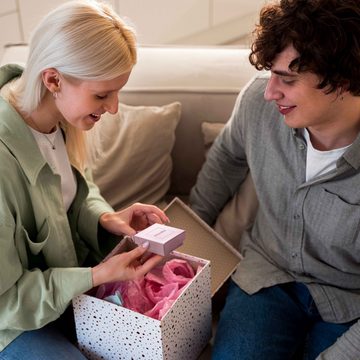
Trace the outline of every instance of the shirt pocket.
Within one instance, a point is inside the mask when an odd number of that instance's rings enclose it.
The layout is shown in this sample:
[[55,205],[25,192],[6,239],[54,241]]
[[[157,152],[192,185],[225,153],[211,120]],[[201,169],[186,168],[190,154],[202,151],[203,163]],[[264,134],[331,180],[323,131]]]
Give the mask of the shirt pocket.
[[23,226],[22,230],[31,253],[34,255],[38,255],[44,247],[48,241],[50,233],[50,229],[47,218],[45,219],[38,232],[36,236],[36,237],[31,239],[26,229]]
[[[312,201],[312,204],[313,209],[309,213],[309,224],[308,228],[314,237],[320,239],[322,244],[333,246],[337,248],[346,245],[345,252],[360,251],[360,245],[358,241],[360,221],[360,205],[352,203],[339,194],[334,193],[324,187],[317,202],[315,197]],[[316,200],[316,205],[313,201]]]

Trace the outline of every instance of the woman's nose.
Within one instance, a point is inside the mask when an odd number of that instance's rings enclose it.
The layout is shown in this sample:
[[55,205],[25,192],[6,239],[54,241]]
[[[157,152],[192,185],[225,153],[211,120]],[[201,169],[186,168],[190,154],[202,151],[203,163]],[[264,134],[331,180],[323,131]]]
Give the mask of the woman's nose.
[[105,110],[111,114],[116,114],[118,111],[118,93],[114,94],[108,98],[106,103],[105,106]]

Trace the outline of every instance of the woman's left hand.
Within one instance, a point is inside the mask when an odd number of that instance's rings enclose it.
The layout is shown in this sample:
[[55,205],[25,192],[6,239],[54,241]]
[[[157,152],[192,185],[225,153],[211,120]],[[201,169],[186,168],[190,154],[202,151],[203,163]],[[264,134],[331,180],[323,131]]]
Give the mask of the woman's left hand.
[[135,235],[139,231],[155,223],[165,223],[170,221],[164,212],[156,206],[139,203],[136,203],[120,211],[109,213],[105,213],[100,216],[99,222],[104,229],[114,234],[119,235],[125,234],[131,236]]

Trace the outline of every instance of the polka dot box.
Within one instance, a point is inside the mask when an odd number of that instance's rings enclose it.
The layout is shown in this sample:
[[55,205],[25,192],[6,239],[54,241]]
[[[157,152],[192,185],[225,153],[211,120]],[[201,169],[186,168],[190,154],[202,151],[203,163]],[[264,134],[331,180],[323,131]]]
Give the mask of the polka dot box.
[[[103,300],[95,298],[89,294],[80,295],[73,300],[74,313],[79,347],[86,357],[90,359],[117,359],[136,360],[140,359],[153,360],[169,359],[174,360],[196,360],[211,338],[212,319],[211,306],[211,296],[219,289],[235,268],[241,256],[222,239],[214,231],[198,218],[195,213],[176,197],[165,210],[171,221],[171,225],[186,230],[186,238],[183,245],[176,251],[172,252],[169,256],[187,260],[196,270],[200,264],[201,269],[186,287],[179,297],[161,320],[157,320]],[[199,254],[204,253],[206,258],[202,258]]]

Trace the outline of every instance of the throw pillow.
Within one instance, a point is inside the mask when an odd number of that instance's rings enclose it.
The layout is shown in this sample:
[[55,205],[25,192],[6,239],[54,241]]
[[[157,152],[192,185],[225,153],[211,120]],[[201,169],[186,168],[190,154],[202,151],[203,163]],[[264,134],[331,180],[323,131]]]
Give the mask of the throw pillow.
[[201,127],[205,149],[207,151],[211,146],[215,139],[221,131],[225,125],[224,123],[220,123],[202,122]]
[[235,194],[224,207],[218,217],[214,226],[214,229],[225,239],[238,250],[240,249],[240,243],[242,235],[245,231],[250,230],[254,221],[258,207],[258,202],[250,172],[245,179],[241,186]]
[[[215,231],[217,232],[226,240],[237,249],[239,249],[241,237],[244,231],[251,229],[258,207],[258,202],[250,172],[239,189],[223,208],[218,217],[214,226]],[[202,125],[202,131],[204,139],[205,151],[210,147],[217,136],[226,124],[220,123],[214,123],[204,122]]]
[[102,195],[110,204],[116,210],[126,207],[135,202],[140,202],[154,204],[162,200],[170,185],[170,176],[172,168],[171,152],[175,141],[175,130],[180,119],[181,105],[178,101],[164,106],[131,106],[120,103],[118,113],[114,115],[104,114],[99,122],[88,132],[89,164],[91,168],[94,181],[99,187]]

